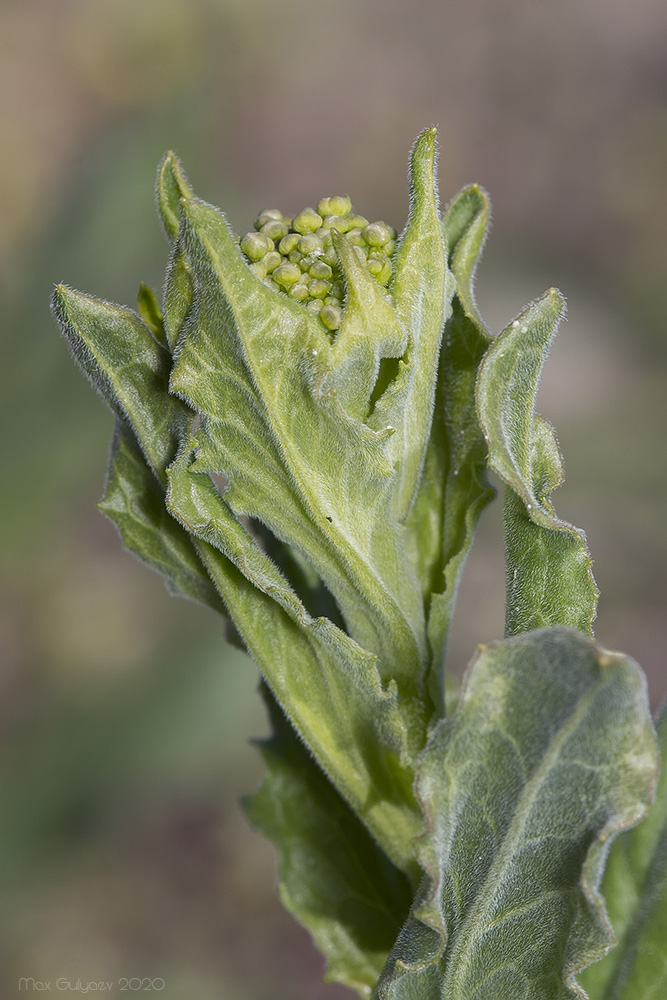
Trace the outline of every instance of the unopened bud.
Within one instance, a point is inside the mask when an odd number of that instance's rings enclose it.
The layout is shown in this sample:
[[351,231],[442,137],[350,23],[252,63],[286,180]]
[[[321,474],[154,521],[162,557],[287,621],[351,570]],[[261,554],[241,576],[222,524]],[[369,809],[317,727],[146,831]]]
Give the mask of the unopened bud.
[[324,280],[314,278],[310,281],[309,288],[309,293],[312,298],[319,298],[323,299],[326,295],[328,295],[331,289],[331,282]]
[[312,278],[319,279],[330,279],[332,276],[332,268],[321,260],[319,260],[313,264],[309,270],[309,273]]
[[322,253],[324,248],[323,243],[319,236],[314,232],[302,236],[299,240],[298,249],[303,253],[307,255],[317,254],[318,255]]
[[271,273],[284,261],[281,255],[278,251],[274,250],[266,254],[260,263],[264,264],[267,273]]
[[314,209],[310,208],[306,208],[295,217],[292,222],[292,228],[297,232],[303,235],[314,232],[322,227],[322,219]]
[[345,233],[350,228],[348,220],[338,215],[330,214],[324,217],[322,225],[324,229],[330,230],[334,229],[341,233]]
[[309,291],[308,286],[300,282],[298,282],[292,286],[289,291],[289,295],[298,301],[304,302],[309,296]]
[[279,209],[265,209],[260,213],[255,221],[255,229],[260,230],[267,222],[276,220],[282,222],[286,221],[282,213]]
[[325,327],[329,330],[333,331],[340,327],[342,319],[342,311],[339,306],[331,304],[325,304],[320,310],[320,318]]
[[363,235],[366,241],[370,246],[377,247],[384,245],[394,238],[396,234],[394,230],[383,222],[375,222],[366,226],[363,230]]
[[261,228],[261,232],[266,235],[274,241],[280,241],[288,232],[288,226],[281,220],[272,219],[265,223]]
[[291,263],[284,263],[274,270],[272,276],[274,281],[284,288],[288,288],[295,284],[301,276],[300,268],[296,265]]
[[357,228],[362,229],[366,227],[369,223],[368,219],[360,215],[351,215],[347,218],[349,229]]
[[345,216],[349,214],[351,210],[351,201],[349,197],[345,196],[335,196],[331,197],[323,198],[318,202],[317,209],[320,215],[325,216],[329,215],[338,216]]
[[281,239],[279,246],[280,253],[286,256],[297,247],[300,237],[299,233],[290,233]]
[[244,254],[253,261],[257,261],[264,257],[267,252],[274,250],[274,243],[269,237],[262,233],[256,232],[247,234],[241,239],[240,247]]

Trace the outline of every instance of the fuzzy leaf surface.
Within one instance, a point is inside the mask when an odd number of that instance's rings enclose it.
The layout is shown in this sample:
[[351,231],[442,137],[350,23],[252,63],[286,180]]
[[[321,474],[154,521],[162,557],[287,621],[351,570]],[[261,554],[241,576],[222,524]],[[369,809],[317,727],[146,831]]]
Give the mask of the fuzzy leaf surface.
[[592,966],[582,974],[582,984],[592,1000],[662,1000],[667,994],[667,766],[667,712],[664,708],[656,726],[662,760],[662,769],[654,804],[646,819],[633,830],[620,836],[613,844],[603,882],[603,891],[610,920],[618,943],[602,961]]
[[208,476],[191,472],[192,452],[186,447],[178,461],[169,469],[168,507],[196,541],[197,549],[237,627],[282,708],[327,774],[399,868],[414,874],[414,854],[410,839],[421,831],[422,819],[412,791],[415,749],[410,746],[406,724],[399,708],[395,683],[383,688],[375,658],[325,617],[312,618],[279,570],[223,501]]
[[170,591],[184,595],[224,613],[224,606],[201,562],[192,541],[185,530],[168,512],[165,505],[165,491],[146,463],[145,458],[134,436],[127,426],[119,421],[115,433],[105,494],[97,505],[116,525],[125,546],[163,575]]
[[488,444],[489,464],[506,483],[505,524],[507,589],[506,635],[512,635],[549,625],[565,624],[589,634],[595,616],[598,592],[592,575],[591,562],[583,532],[556,516],[549,495],[563,480],[562,461],[553,427],[533,410],[540,373],[563,311],[563,300],[554,288],[530,306],[495,339],[480,368],[477,391],[480,420]]
[[480,427],[476,408],[475,389],[479,366],[491,340],[475,309],[472,285],[476,266],[484,241],[489,214],[488,198],[480,188],[473,186],[462,191],[447,208],[443,219],[450,264],[456,283],[452,311],[446,322],[441,350],[433,420],[420,487],[408,522],[410,555],[422,582],[428,618],[427,626],[432,659],[432,684],[435,698],[442,704],[442,665],[460,577],[481,512],[495,495],[486,478],[486,443]]
[[387,965],[376,995],[383,1000],[417,996],[409,982],[413,976],[431,983],[420,1000],[573,1000],[584,995],[575,982],[578,971],[604,954],[612,939],[598,891],[609,839],[638,822],[650,802],[657,766],[657,754],[643,676],[632,660],[602,651],[573,629],[549,628],[482,647],[471,666],[456,714],[436,727],[421,761],[417,790],[429,821],[429,831],[418,843],[418,857],[429,879]]
[[336,600],[350,635],[364,648],[378,656],[378,668],[384,680],[395,679],[414,740],[423,742],[425,727],[432,710],[420,683],[427,658],[423,604],[419,584],[403,555],[405,529],[392,518],[391,503],[395,474],[384,448],[388,437],[345,415],[333,394],[321,393],[318,386],[331,368],[331,348],[324,330],[306,309],[284,294],[267,288],[246,266],[221,214],[197,200],[183,203],[183,242],[194,277],[193,304],[182,332],[170,386],[203,418],[195,437],[190,474],[221,474],[226,481],[219,502],[238,515],[259,520],[283,543],[295,548],[314,568]]
[[133,311],[59,285],[53,294],[53,310],[75,358],[116,415],[131,427],[152,470],[162,483],[166,483],[166,468],[175,456],[181,439],[191,420],[191,413],[182,402],[168,395],[167,390],[171,359],[169,351],[157,341],[149,329]]
[[244,803],[250,820],[278,846],[280,857],[280,896],[285,907],[309,930],[328,963],[326,981],[339,981],[367,998],[371,993],[412,902],[412,888],[404,874],[396,869],[318,766],[267,690],[263,689],[274,735],[259,744],[266,768],[263,787]]

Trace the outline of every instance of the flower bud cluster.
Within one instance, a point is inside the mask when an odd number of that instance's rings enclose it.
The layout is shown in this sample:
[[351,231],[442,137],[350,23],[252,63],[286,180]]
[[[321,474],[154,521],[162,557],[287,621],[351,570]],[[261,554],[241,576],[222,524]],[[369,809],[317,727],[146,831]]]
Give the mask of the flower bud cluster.
[[324,326],[332,332],[339,328],[342,318],[344,291],[343,274],[332,241],[332,230],[345,234],[360,262],[380,285],[387,286],[392,274],[392,255],[396,246],[396,230],[382,222],[369,223],[368,219],[354,213],[349,197],[337,196],[320,199],[316,209],[306,208],[290,219],[276,209],[263,210],[255,222],[255,231],[245,234],[239,246],[249,261],[250,269],[269,285],[287,294],[318,314]]

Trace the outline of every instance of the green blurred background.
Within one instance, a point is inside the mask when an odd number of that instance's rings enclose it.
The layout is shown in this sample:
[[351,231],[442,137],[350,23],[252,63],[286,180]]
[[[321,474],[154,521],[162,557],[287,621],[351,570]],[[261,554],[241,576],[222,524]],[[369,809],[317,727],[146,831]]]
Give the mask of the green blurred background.
[[[495,224],[478,280],[478,301],[492,328],[498,330],[528,301],[554,283],[568,295],[569,311],[540,389],[540,409],[555,422],[566,459],[568,482],[555,497],[559,513],[586,528],[602,594],[597,634],[602,644],[627,650],[646,667],[655,705],[667,692],[667,531],[665,527],[667,364],[665,288],[667,281],[667,9],[662,0],[366,0],[5,0],[0,7],[2,151],[0,257],[3,307],[0,742],[3,998],[18,995],[18,979],[100,981],[135,976],[164,978],[167,1000],[343,1000],[346,990],[320,985],[321,963],[307,937],[277,905],[273,851],[243,819],[237,798],[260,780],[257,753],[247,740],[265,731],[253,664],[223,646],[221,623],[209,611],[169,597],[158,578],[121,550],[113,529],[93,507],[102,489],[112,418],[73,365],[47,311],[51,286],[60,281],[113,300],[133,304],[140,279],[160,288],[167,250],[152,205],[155,167],[165,148],[177,150],[199,195],[222,206],[237,232],[248,230],[259,208],[275,205],[290,213],[330,193],[349,193],[358,211],[401,227],[407,212],[407,151],[419,129],[440,124],[440,189],[443,202],[470,180],[484,184],[495,201]],[[477,643],[502,633],[503,575],[500,511],[487,514],[466,575],[452,646],[453,669],[461,671]]]

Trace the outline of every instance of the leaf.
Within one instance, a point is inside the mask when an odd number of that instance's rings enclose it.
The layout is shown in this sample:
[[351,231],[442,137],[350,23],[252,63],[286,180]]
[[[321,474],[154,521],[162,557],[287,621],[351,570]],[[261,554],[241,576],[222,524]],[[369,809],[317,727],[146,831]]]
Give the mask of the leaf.
[[339,981],[368,998],[413,900],[410,882],[393,865],[331,783],[326,779],[266,688],[262,688],[274,734],[259,745],[267,769],[262,788],[244,803],[250,821],[275,842],[280,852],[280,894],[283,904],[312,934],[328,963],[325,981]]
[[186,447],[178,461],[169,469],[168,509],[178,518],[194,540],[200,556],[244,640],[282,708],[331,781],[338,788],[398,868],[414,876],[416,867],[411,839],[421,831],[423,821],[412,791],[415,755],[419,749],[399,707],[395,682],[383,687],[378,673],[376,657],[364,650],[326,618],[313,619],[275,566],[220,498],[209,477],[190,473],[191,451]]
[[419,584],[404,557],[404,529],[390,514],[395,474],[384,450],[389,436],[345,415],[334,396],[319,389],[331,366],[331,350],[325,330],[308,310],[282,293],[269,289],[250,271],[219,212],[198,201],[183,202],[183,242],[194,279],[194,303],[183,328],[171,380],[171,388],[203,417],[194,444],[197,460],[187,468],[193,474],[219,474],[225,478],[223,503],[237,515],[259,520],[283,543],[295,549],[317,572],[336,601],[351,637],[376,656],[383,681],[396,680],[401,701],[408,704],[422,743],[432,708],[420,685],[427,658],[423,605]]
[[477,391],[480,421],[488,444],[489,465],[506,482],[505,527],[507,566],[506,634],[511,635],[552,624],[570,625],[590,634],[598,595],[584,533],[556,516],[549,495],[563,480],[562,461],[552,426],[532,410],[541,370],[563,310],[563,300],[554,288],[530,306],[494,340],[480,368]]
[[180,202],[182,198],[187,198],[193,195],[179,159],[172,151],[168,151],[159,165],[156,184],[156,200],[159,214],[166,235],[170,242],[175,243],[178,237],[180,225]]
[[114,521],[126,547],[163,575],[171,593],[181,593],[224,614],[224,607],[219,596],[201,563],[190,538],[182,527],[168,512],[165,506],[165,491],[149,468],[132,432],[120,420],[116,427],[105,493],[97,507]]
[[430,878],[386,968],[376,994],[381,999],[417,996],[409,981],[433,966],[422,1000],[508,1000],[563,1000],[584,996],[574,980],[580,969],[604,954],[612,940],[598,889],[610,840],[619,832],[637,823],[650,801],[657,767],[656,750],[642,672],[630,659],[603,651],[573,629],[553,627],[482,647],[471,665],[455,716],[437,725],[423,755],[416,787],[429,821],[429,831],[418,843],[418,858]]
[[447,264],[447,252],[438,210],[435,171],[436,129],[424,130],[414,145],[411,158],[411,202],[408,222],[395,253],[393,278],[389,286],[398,320],[408,330],[409,338],[406,356],[399,362],[398,374],[378,400],[368,422],[377,432],[391,426],[393,435],[387,441],[387,455],[397,473],[393,502],[393,511],[398,522],[404,522],[414,504],[423,470],[433,414],[437,365],[445,322],[450,312],[454,285]]
[[137,299],[137,308],[141,318],[154,335],[159,342],[164,343],[166,342],[165,332],[162,313],[157,302],[156,296],[150,287],[141,281]]
[[75,358],[117,416],[132,427],[143,452],[152,470],[162,483],[166,483],[166,467],[174,459],[182,435],[190,423],[191,413],[183,403],[167,395],[167,388],[171,359],[168,350],[157,342],[148,328],[135,313],[130,310],[78,292],[61,285],[56,288],[53,297],[53,310]]
[[437,704],[442,704],[442,665],[460,577],[481,512],[495,495],[486,478],[486,445],[477,416],[475,390],[478,368],[491,340],[475,309],[472,286],[475,267],[483,244],[489,215],[489,205],[484,191],[474,186],[462,191],[448,207],[443,220],[456,287],[451,314],[446,322],[440,359],[433,421],[422,480],[408,523],[410,554],[422,582],[428,617],[428,632],[432,658],[432,687]]
[[580,980],[592,1000],[660,1000],[667,995],[667,766],[667,712],[664,708],[656,726],[663,764],[655,802],[647,818],[635,829],[620,836],[613,844],[603,882],[603,893],[607,903],[607,911],[618,943],[602,961],[585,970]]

